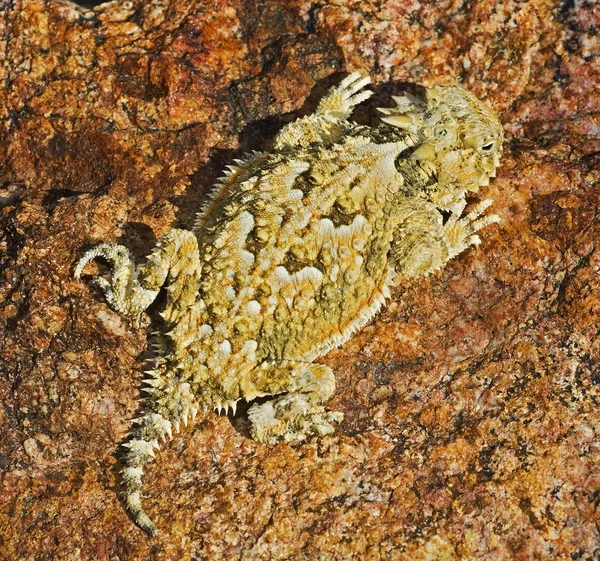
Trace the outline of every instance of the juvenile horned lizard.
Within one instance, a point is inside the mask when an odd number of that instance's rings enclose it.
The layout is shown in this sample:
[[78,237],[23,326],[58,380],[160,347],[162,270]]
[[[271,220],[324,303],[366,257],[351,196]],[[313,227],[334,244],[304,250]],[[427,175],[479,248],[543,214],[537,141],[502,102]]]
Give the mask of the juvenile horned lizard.
[[122,313],[137,314],[148,308],[164,285],[167,295],[155,366],[145,381],[144,411],[125,446],[124,500],[137,525],[152,535],[158,531],[141,505],[142,475],[160,440],[201,411],[235,408],[238,401],[274,396],[248,409],[252,437],[266,443],[303,439],[312,434],[329,434],[343,414],[327,411],[322,404],[334,393],[335,381],[331,368],[313,361],[344,342],[371,319],[383,305],[396,278],[427,275],[470,246],[481,243],[475,232],[499,219],[495,215],[481,216],[492,202],[484,199],[463,216],[467,194],[488,183],[499,163],[503,130],[492,110],[460,86],[429,88],[422,99],[407,94],[393,98],[397,107],[381,110],[383,123],[375,129],[348,121],[353,107],[369,98],[373,92],[361,90],[371,79],[352,73],[322,99],[315,113],[286,125],[279,133],[270,152],[252,154],[230,166],[191,231],[174,228],[164,235],[143,265],[135,265],[126,247],[103,243],[84,254],[74,271],[77,279],[88,262],[100,255],[112,264],[112,279],[96,278],[110,305]]

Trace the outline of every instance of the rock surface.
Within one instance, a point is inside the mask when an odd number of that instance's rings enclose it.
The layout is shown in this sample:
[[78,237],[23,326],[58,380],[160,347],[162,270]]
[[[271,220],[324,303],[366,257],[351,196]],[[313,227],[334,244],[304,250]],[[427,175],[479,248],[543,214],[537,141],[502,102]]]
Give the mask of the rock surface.
[[[213,2],[170,0],[111,2],[90,10],[59,0],[6,0],[0,3],[0,226],[0,532],[1,560],[217,560],[221,559],[494,560],[599,560],[600,434],[600,222],[600,6],[592,1],[366,2],[245,1]],[[503,222],[486,230],[481,248],[467,252],[438,275],[399,287],[386,310],[348,344],[324,358],[337,374],[338,390],[328,405],[347,414],[335,435],[272,448],[249,440],[243,411],[230,417],[213,415],[184,430],[159,452],[146,477],[147,509],[164,531],[151,540],[129,520],[116,494],[119,466],[115,451],[135,415],[152,313],[129,320],[110,310],[97,290],[72,278],[73,265],[84,249],[103,240],[123,242],[141,258],[171,225],[188,226],[224,165],[247,150],[263,148],[284,123],[311,109],[325,88],[353,69],[371,74],[376,98],[357,111],[356,119],[375,122],[375,109],[408,84],[431,85],[461,81],[500,112],[508,136],[499,175],[485,191]]]

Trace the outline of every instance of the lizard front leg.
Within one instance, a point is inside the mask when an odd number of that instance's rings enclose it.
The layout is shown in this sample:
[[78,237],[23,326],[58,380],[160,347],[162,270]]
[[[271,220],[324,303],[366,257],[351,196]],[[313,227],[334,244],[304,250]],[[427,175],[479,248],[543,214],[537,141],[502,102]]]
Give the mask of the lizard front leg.
[[250,400],[265,395],[281,394],[263,403],[253,405],[248,412],[248,417],[251,423],[251,435],[257,440],[267,443],[274,443],[281,440],[287,441],[302,440],[311,434],[330,434],[334,429],[331,423],[342,421],[343,413],[327,411],[321,404],[331,396],[335,388],[335,379],[332,370],[325,365],[290,361],[278,362],[266,363],[257,367],[243,384],[242,391],[245,399]]
[[410,277],[416,277],[429,274],[441,268],[450,260],[472,245],[478,245],[481,241],[476,232],[488,225],[499,221],[499,217],[495,215],[480,216],[493,203],[489,199],[478,203],[466,216],[461,216],[463,210],[452,213],[445,223],[442,215],[434,204],[426,202],[416,203],[412,201],[411,206],[417,208],[406,215],[399,225],[394,235],[391,253],[391,264],[399,275]]

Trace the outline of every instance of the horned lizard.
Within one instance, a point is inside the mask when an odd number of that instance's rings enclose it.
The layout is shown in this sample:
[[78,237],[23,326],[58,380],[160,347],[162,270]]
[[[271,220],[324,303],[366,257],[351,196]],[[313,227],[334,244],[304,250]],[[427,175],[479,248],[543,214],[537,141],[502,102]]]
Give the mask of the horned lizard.
[[201,411],[235,408],[238,401],[268,396],[272,399],[253,404],[248,413],[252,437],[266,444],[331,433],[343,414],[326,410],[322,404],[334,393],[335,381],[331,368],[313,361],[344,342],[376,314],[390,294],[389,289],[398,278],[431,274],[468,247],[481,243],[476,231],[498,220],[496,215],[481,216],[492,202],[484,199],[465,214],[466,196],[494,178],[504,134],[496,115],[483,103],[461,86],[429,88],[422,99],[407,94],[393,98],[397,107],[379,110],[385,115],[376,129],[348,121],[353,108],[373,94],[363,89],[371,80],[354,72],[329,91],[313,114],[286,125],[277,135],[271,151],[252,154],[230,166],[190,231],[174,228],[164,235],[144,264],[136,265],[125,246],[103,243],[84,254],[74,270],[78,279],[89,261],[100,256],[112,264],[112,279],[96,278],[110,305],[119,312],[136,315],[148,308],[164,285],[166,294],[155,364],[145,381],[144,413],[136,420],[130,441],[125,443],[123,479],[125,503],[137,525],[154,536],[158,530],[141,506],[143,470],[160,442]]

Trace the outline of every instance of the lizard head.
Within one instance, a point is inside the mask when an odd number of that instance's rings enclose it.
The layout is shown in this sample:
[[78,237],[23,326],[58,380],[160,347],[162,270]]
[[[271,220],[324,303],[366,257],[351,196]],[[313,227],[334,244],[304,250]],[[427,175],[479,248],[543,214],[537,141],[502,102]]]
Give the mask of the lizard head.
[[462,200],[467,191],[476,192],[480,186],[489,184],[489,177],[495,177],[496,168],[499,164],[503,135],[502,127],[495,113],[484,103],[463,87],[457,86],[427,88],[424,101],[410,94],[394,97],[397,107],[379,110],[386,115],[381,119],[389,125],[403,129],[416,137],[416,148],[409,157],[420,162],[421,166],[437,179],[427,194],[441,209],[450,210]]

